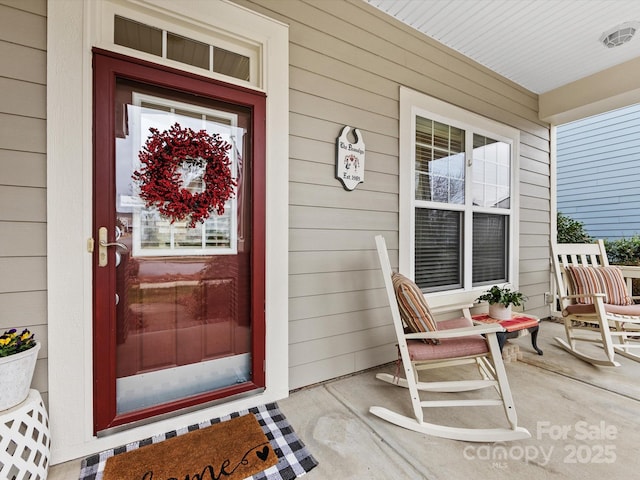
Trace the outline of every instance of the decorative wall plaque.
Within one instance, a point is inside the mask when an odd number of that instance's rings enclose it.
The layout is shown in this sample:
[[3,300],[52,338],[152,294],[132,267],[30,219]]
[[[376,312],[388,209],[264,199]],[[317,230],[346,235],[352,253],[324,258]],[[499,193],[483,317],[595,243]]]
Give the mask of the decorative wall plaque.
[[[342,182],[346,190],[354,190],[358,184],[364,182],[365,164],[365,145],[359,130],[348,126],[345,126],[337,140],[336,177]],[[351,143],[348,138],[351,129],[357,143]]]

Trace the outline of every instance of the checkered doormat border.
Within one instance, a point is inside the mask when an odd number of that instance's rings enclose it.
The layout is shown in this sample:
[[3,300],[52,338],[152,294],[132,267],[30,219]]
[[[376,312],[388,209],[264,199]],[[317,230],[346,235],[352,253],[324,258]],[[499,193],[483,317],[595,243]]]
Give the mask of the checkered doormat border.
[[279,460],[277,464],[249,478],[253,480],[292,480],[303,475],[315,467],[318,463],[310,453],[307,448],[297,435],[275,402],[241,411],[225,416],[162,434],[123,446],[101,452],[86,458],[82,462],[79,480],[101,480],[107,459],[112,456],[134,450],[142,446],[160,442],[166,439],[185,434],[198,429],[207,427],[220,422],[251,413],[255,415]]

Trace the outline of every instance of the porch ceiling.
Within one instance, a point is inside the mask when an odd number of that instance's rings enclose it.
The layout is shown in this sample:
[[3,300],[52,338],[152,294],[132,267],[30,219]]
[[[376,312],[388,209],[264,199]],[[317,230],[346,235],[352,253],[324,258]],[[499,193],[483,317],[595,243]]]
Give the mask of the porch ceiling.
[[640,56],[640,30],[629,43],[613,48],[606,48],[599,40],[603,33],[627,22],[640,22],[640,1],[636,0],[371,0],[364,0],[388,14],[535,93],[541,94]]

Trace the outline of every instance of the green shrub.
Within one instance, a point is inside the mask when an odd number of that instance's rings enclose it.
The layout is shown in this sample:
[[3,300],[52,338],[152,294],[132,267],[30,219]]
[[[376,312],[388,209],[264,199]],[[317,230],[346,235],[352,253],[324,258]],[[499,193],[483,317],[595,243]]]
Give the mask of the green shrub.
[[640,265],[640,236],[636,235],[628,239],[626,238],[615,240],[604,240],[606,250],[609,261],[612,264],[625,265]]
[[[626,238],[615,240],[604,240],[605,246],[610,264],[619,265],[640,265],[640,236],[636,235],[628,239]],[[634,279],[632,281],[632,296],[640,296],[640,279]]]
[[565,215],[558,211],[557,214],[557,243],[589,243],[593,242],[592,237],[585,231],[583,222],[575,220]]

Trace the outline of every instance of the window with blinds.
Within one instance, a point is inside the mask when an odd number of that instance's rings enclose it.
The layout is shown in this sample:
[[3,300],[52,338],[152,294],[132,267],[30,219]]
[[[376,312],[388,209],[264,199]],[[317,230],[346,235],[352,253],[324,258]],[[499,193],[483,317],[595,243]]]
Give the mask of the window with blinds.
[[453,289],[462,287],[462,212],[422,208],[415,208],[415,281],[423,290]]
[[508,255],[508,215],[496,215],[481,213],[473,213],[473,269],[472,280],[474,285],[480,285],[490,283],[503,283],[508,281],[507,259]]
[[417,115],[415,119],[414,179],[414,275],[416,283],[426,292],[453,290],[509,282],[509,252],[510,238],[512,149],[510,143],[488,135],[476,133],[473,129]]

